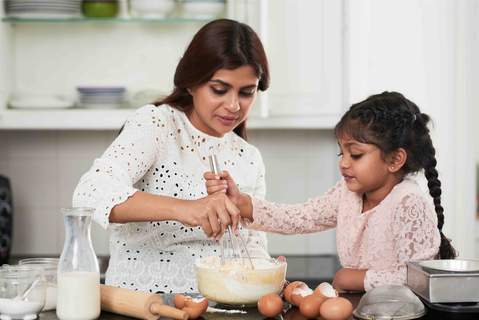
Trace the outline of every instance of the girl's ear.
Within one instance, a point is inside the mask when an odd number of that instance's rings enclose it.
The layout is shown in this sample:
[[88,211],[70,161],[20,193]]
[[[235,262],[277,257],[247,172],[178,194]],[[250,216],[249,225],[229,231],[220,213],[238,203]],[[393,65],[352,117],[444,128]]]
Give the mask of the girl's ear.
[[388,168],[389,172],[394,173],[398,172],[404,165],[407,159],[407,154],[406,150],[402,148],[398,148],[397,150],[393,151],[389,157],[388,158]]

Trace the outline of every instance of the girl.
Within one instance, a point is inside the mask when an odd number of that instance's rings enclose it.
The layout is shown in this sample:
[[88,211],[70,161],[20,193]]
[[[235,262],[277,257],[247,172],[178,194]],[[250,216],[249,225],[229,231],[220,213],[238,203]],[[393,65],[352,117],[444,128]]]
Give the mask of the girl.
[[[441,204],[441,186],[436,168],[435,152],[427,126],[430,117],[421,112],[415,104],[397,92],[386,92],[369,97],[364,101],[353,105],[336,126],[335,131],[340,150],[339,168],[343,178],[324,195],[309,200],[305,203],[289,205],[272,203],[240,192],[228,172],[216,176],[209,172],[205,173],[207,189],[210,194],[220,191],[225,192],[241,211],[241,217],[248,220],[250,228],[287,234],[296,234],[314,232],[336,227],[337,250],[343,268],[336,273],[333,284],[336,288],[344,290],[368,290],[374,287],[387,284],[404,284],[406,280],[406,265],[407,261],[439,258],[444,259],[454,258],[456,254],[449,241],[441,232],[444,222],[443,208]],[[423,169],[434,205],[410,175]]]
[[[95,208],[94,219],[102,226],[110,229],[110,261],[106,276],[106,284],[149,292],[197,292],[193,266],[195,259],[219,253],[218,243],[214,241],[224,230],[221,226],[231,224],[235,227],[239,219],[239,211],[224,194],[206,195],[202,173],[209,168],[208,155],[216,153],[239,179],[239,188],[259,198],[265,195],[264,167],[260,153],[255,147],[246,142],[246,120],[259,91],[265,91],[269,85],[268,64],[264,50],[258,36],[249,26],[232,20],[220,19],[207,24],[197,32],[178,64],[174,78],[174,91],[160,102],[142,107],[126,123],[121,133],[81,179],[74,193],[73,205]],[[250,251],[259,256],[267,256],[265,233],[252,230],[240,230]]]

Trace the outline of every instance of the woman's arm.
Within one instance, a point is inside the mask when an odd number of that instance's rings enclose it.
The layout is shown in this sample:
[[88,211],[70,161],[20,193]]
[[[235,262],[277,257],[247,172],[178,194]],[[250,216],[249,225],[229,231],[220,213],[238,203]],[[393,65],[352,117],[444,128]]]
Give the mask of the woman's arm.
[[110,222],[117,223],[148,221],[176,220],[188,226],[201,226],[208,236],[216,237],[220,235],[224,232],[224,226],[232,224],[235,229],[239,219],[239,211],[226,195],[220,193],[196,200],[185,200],[169,197],[151,194],[144,192],[137,192],[126,201],[113,207],[109,218]]
[[201,226],[208,236],[217,236],[221,231],[218,221],[237,224],[238,216],[238,210],[227,197],[209,196],[202,199],[186,201],[164,196],[149,194],[134,188],[134,184],[146,174],[152,167],[158,156],[167,154],[165,139],[167,135],[168,119],[159,107],[147,106],[138,110],[133,117],[127,121],[122,131],[99,159],[95,160],[92,167],[81,179],[74,192],[73,201],[73,206],[91,207],[95,209],[94,220],[106,229],[110,222],[121,223],[139,221],[149,221],[176,220],[192,226]]

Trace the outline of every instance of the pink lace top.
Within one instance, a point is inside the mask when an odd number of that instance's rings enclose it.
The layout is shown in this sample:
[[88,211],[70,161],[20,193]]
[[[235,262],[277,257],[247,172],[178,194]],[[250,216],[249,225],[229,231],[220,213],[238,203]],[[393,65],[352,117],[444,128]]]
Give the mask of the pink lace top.
[[362,214],[362,196],[348,190],[344,181],[340,181],[324,195],[310,199],[303,204],[279,204],[253,198],[253,222],[247,224],[250,228],[272,232],[287,234],[301,234],[315,232],[337,227],[336,236],[337,250],[341,264],[344,268],[367,269],[364,284],[366,290],[385,284],[404,284],[406,280],[406,262],[436,258],[440,243],[440,235],[437,226],[437,217],[430,198],[428,198],[413,179],[407,177],[397,185],[380,204]]

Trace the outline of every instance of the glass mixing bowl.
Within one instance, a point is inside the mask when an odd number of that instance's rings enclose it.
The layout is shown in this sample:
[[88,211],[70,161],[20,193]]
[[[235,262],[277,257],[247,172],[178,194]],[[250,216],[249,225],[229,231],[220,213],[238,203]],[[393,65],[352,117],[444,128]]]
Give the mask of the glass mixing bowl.
[[236,260],[227,260],[225,264],[221,265],[219,256],[212,256],[196,260],[195,264],[196,278],[199,291],[202,295],[208,299],[219,303],[231,305],[255,305],[261,296],[271,293],[279,293],[282,289],[285,282],[287,263],[273,258],[252,258],[254,269],[249,266],[249,262]]
[[42,270],[34,267],[15,265],[17,266],[7,266],[0,267],[0,319],[4,320],[17,319],[31,320],[37,318],[38,314],[43,308],[45,300],[45,285]]

